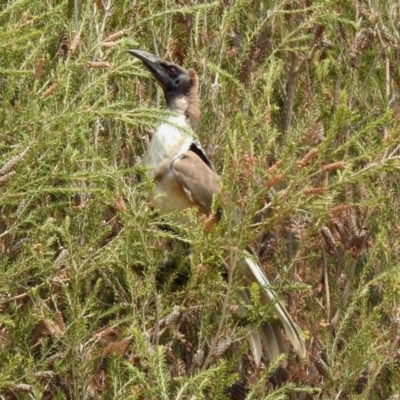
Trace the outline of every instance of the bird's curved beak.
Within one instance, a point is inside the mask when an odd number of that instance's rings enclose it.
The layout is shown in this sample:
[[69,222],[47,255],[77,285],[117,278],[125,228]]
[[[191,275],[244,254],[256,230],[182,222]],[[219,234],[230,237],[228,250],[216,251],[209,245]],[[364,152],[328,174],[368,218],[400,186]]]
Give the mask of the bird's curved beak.
[[143,62],[146,67],[152,74],[161,86],[164,88],[168,81],[168,75],[166,70],[164,67],[165,61],[157,56],[152,54],[139,50],[132,49],[134,50],[127,50],[128,53],[135,57],[139,58]]

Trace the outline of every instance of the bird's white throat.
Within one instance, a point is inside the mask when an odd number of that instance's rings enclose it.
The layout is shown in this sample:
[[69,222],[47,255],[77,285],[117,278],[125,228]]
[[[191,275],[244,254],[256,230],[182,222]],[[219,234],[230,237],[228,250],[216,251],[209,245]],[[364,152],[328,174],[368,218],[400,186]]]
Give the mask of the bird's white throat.
[[158,127],[151,140],[148,148],[142,159],[142,166],[149,168],[149,176],[154,178],[155,169],[162,163],[172,160],[171,155],[175,157],[183,152],[186,152],[193,140],[189,135],[191,129],[184,114],[180,114],[168,117],[168,122],[164,122]]

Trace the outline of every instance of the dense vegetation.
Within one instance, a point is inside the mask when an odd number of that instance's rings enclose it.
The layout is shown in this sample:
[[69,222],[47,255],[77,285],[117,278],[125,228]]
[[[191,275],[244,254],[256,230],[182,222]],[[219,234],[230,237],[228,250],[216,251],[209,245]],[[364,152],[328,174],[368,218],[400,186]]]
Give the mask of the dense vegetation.
[[[0,397],[9,399],[397,399],[400,392],[399,352],[400,306],[399,242],[400,221],[399,170],[400,8],[397,1],[327,0],[222,0],[218,2],[166,0],[92,0],[2,0],[0,10]],[[125,52],[132,47],[147,50],[196,69],[200,77],[202,117],[196,133],[222,176],[224,190],[219,202],[225,208],[221,223],[206,234],[194,212],[191,229],[167,230],[168,218],[161,219],[149,208],[147,198],[151,182],[135,179],[141,171],[138,161],[155,126],[165,117],[162,94],[139,62]],[[253,327],[274,315],[258,302],[258,288],[252,287],[254,305],[243,315],[237,312],[239,299],[235,298],[236,279],[226,279],[223,261],[227,251],[233,255],[252,244],[274,286],[306,336],[309,358],[300,361],[291,353],[287,370],[265,360],[259,369],[253,363],[244,338]]]

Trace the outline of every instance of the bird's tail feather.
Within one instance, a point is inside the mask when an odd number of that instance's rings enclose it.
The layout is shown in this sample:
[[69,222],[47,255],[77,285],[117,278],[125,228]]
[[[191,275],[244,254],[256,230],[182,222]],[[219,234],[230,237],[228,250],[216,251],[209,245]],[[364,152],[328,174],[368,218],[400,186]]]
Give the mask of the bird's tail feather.
[[[275,330],[271,323],[264,323],[258,331],[251,332],[247,338],[254,361],[256,365],[260,364],[263,352],[262,344],[264,344],[268,353],[270,360],[276,360],[282,353],[286,353],[286,346],[283,340],[280,332]],[[251,303],[247,290],[243,289],[238,293],[246,305],[250,305]],[[286,365],[286,360],[282,360],[281,364],[285,367]]]
[[[261,288],[261,298],[264,303],[272,303],[273,310],[282,323],[287,336],[298,355],[303,359],[306,355],[306,351],[304,339],[301,335],[301,330],[293,320],[283,305],[279,302],[275,293],[271,288],[268,280],[260,266],[251,259],[250,255],[245,255],[240,265],[240,271],[243,278],[247,284],[258,283]],[[265,344],[267,350],[271,361],[276,360],[280,354],[287,352],[286,344],[278,327],[270,323],[265,323],[260,331],[252,333],[248,338],[251,350],[256,364],[259,364],[262,354],[262,350],[261,341]],[[243,290],[240,295],[246,304],[250,304],[250,299],[246,292]],[[281,365],[286,365],[284,360]]]

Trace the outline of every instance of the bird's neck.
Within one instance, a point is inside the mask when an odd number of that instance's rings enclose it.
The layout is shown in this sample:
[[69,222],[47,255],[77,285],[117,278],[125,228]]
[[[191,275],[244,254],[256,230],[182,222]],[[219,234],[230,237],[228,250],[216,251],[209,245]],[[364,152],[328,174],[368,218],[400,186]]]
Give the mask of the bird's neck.
[[189,73],[191,84],[189,91],[185,94],[171,92],[171,93],[166,92],[165,95],[167,106],[171,111],[173,111],[179,115],[184,115],[187,119],[187,125],[194,130],[198,123],[200,116],[200,104],[198,94],[199,86],[197,73],[193,69],[189,69]]
[[187,125],[194,130],[197,125],[200,116],[200,112],[198,98],[196,102],[188,96],[182,96],[178,97],[173,97],[167,98],[167,108],[175,113],[179,118],[182,116],[187,119]]

